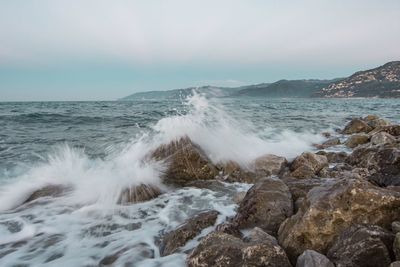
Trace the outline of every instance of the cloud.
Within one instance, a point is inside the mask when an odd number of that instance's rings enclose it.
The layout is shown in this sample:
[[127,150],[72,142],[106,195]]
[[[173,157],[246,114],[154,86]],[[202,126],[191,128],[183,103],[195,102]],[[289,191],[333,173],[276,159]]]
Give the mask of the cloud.
[[395,0],[374,1],[370,0],[335,1],[319,0],[289,1],[241,0],[199,1],[177,0],[130,1],[126,0],[107,1],[103,0],[40,0],[16,0],[0,2],[0,64],[53,64],[76,60],[105,62],[116,61],[137,65],[184,64],[204,63],[229,64],[263,64],[267,63],[318,64],[322,63],[383,61],[399,57],[400,33],[400,2]]

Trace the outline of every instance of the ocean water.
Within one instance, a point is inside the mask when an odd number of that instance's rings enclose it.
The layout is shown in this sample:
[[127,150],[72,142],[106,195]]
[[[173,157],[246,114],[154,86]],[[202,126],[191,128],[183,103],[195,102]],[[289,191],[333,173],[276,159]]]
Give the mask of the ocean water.
[[[158,146],[186,135],[199,144],[214,163],[234,160],[245,166],[259,156],[268,153],[284,156],[290,159],[304,151],[313,150],[312,144],[324,141],[321,132],[339,129],[351,118],[372,114],[378,115],[394,122],[400,122],[400,101],[395,99],[278,99],[232,98],[209,99],[201,95],[195,94],[187,99],[172,100],[113,102],[46,102],[0,103],[0,266],[96,266],[110,264],[114,266],[184,266],[185,256],[184,252],[194,247],[198,238],[190,242],[179,252],[166,257],[160,257],[157,243],[162,234],[176,227],[193,214],[206,209],[216,209],[221,213],[217,222],[222,222],[228,217],[234,215],[236,206],[232,199],[235,193],[246,190],[251,186],[246,184],[227,184],[224,192],[216,192],[205,189],[186,188],[174,189],[163,186],[160,177],[165,169],[165,163],[148,160],[146,155]],[[163,187],[166,193],[151,201],[130,205],[118,205],[117,200],[122,189],[142,183],[151,183]],[[22,204],[32,192],[50,184],[62,185],[71,189],[64,195],[56,198],[41,198],[29,204]],[[200,237],[212,231],[211,227],[204,230]]]

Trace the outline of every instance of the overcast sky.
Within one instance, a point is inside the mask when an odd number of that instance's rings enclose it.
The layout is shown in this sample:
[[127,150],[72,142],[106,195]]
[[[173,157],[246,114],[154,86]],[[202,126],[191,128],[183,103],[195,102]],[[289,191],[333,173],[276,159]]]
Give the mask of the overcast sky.
[[235,86],[287,79],[312,78],[331,78],[347,76],[358,70],[374,67],[393,60],[400,60],[400,0],[291,0],[282,1],[260,0],[102,0],[0,0],[0,101],[25,100],[113,100],[139,91],[172,89],[201,85]]

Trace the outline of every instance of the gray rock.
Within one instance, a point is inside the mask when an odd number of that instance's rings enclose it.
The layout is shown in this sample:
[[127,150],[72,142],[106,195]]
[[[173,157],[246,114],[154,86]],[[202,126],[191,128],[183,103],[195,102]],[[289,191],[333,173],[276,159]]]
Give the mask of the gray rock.
[[374,145],[389,144],[393,144],[396,142],[396,138],[388,133],[386,132],[380,132],[371,136],[371,143]]
[[394,261],[396,262],[392,262],[389,267],[400,267],[400,261]]
[[395,256],[396,260],[400,260],[400,233],[396,233],[393,245],[393,249]]
[[342,132],[344,134],[349,134],[362,133],[362,132],[366,133],[370,132],[373,128],[370,126],[364,121],[360,119],[353,119],[346,125]]
[[396,234],[396,233],[400,232],[400,222],[398,221],[394,221],[394,223],[393,221],[391,225],[392,231],[392,232]]
[[337,267],[356,267],[360,266],[371,267],[387,267],[391,262],[391,255],[393,240],[393,234],[380,227],[372,225],[367,226],[359,225],[354,225],[341,233],[328,251],[327,256],[335,263]]
[[298,257],[296,267],[335,267],[333,263],[325,256],[324,255],[312,250],[306,250]]

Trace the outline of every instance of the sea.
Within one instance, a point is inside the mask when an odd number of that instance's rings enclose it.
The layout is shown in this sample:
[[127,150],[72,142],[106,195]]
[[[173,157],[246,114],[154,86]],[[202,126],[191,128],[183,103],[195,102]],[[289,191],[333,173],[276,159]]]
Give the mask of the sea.
[[[232,197],[239,192],[248,190],[252,185],[238,183],[226,184],[223,191],[185,187],[173,188],[163,185],[161,178],[167,163],[150,160],[148,155],[160,145],[187,136],[202,148],[211,161],[216,164],[233,160],[245,167],[256,158],[265,154],[274,154],[291,159],[305,151],[315,151],[313,144],[322,142],[327,139],[320,133],[327,132],[340,136],[336,131],[352,118],[373,114],[394,122],[400,123],[400,99],[357,99],[245,98],[211,98],[194,92],[191,96],[179,99],[158,99],[100,102],[0,102],[0,266],[185,266],[186,253],[195,247],[201,237],[212,231],[213,227],[206,228],[201,234],[171,256],[161,257],[159,251],[160,238],[198,212],[212,209],[220,212],[217,224],[234,215],[237,206]],[[122,189],[144,183],[156,184],[165,190],[164,194],[150,201],[128,205],[118,205],[118,198]],[[48,185],[60,185],[70,188],[64,195],[57,197],[45,197],[23,204],[33,192]]]

